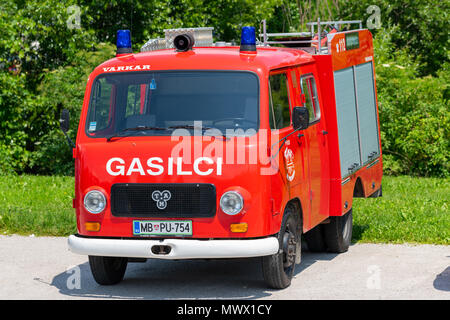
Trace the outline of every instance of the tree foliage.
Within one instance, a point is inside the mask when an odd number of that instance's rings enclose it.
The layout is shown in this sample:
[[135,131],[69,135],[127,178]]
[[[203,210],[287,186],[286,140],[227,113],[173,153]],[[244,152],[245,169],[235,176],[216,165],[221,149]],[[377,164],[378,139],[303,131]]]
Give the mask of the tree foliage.
[[24,1],[3,0],[0,9],[0,52],[0,63],[7,67],[14,65],[22,74],[26,74],[27,86],[33,89],[38,83],[43,72],[47,70],[51,70],[72,60],[78,50],[88,48],[94,44],[94,31],[81,28],[69,28],[66,23],[71,20],[68,8],[77,2],[70,0],[64,2],[55,0],[37,1],[38,0]]
[[[391,53],[401,50],[412,56],[413,59],[419,62],[418,72],[422,75],[435,75],[442,65],[450,61],[448,21],[450,20],[450,0],[411,0],[407,1],[401,0],[350,0],[341,2],[340,11],[341,17],[349,19],[361,19],[365,22],[369,19],[372,13],[367,10],[370,6],[377,5],[380,9],[380,20],[382,30],[391,30],[391,44],[386,50]],[[371,30],[376,33],[379,30]]]
[[163,36],[164,29],[184,27],[213,26],[215,40],[239,41],[240,28],[244,25],[254,25],[258,29],[261,19],[267,19],[270,32],[305,30],[305,22],[321,19],[362,19],[365,25],[371,15],[368,6],[375,5],[380,8],[381,28],[371,30],[375,36],[375,55],[382,138],[386,172],[436,176],[449,176],[449,122],[448,118],[449,80],[449,48],[447,27],[450,0],[405,1],[395,0],[203,0],[112,0],[108,1],[78,0],[3,0],[0,4],[0,109],[0,174],[24,173],[53,174],[71,174],[73,170],[72,153],[59,129],[58,117],[62,108],[70,109],[72,122],[69,134],[74,140],[88,75],[100,63],[114,56],[114,45],[117,29],[131,29],[135,52],[150,38]]
[[110,44],[100,43],[95,48],[95,50],[82,50],[76,53],[71,64],[64,67],[60,67],[52,71],[45,74],[41,83],[37,90],[38,94],[49,108],[49,113],[50,119],[46,122],[48,126],[46,134],[39,139],[39,143],[36,147],[30,158],[29,167],[33,172],[43,174],[51,173],[61,175],[73,173],[72,154],[70,148],[67,144],[66,140],[59,128],[59,117],[62,109],[68,109],[71,116],[70,129],[68,133],[72,140],[75,141],[78,124],[79,119],[84,96],[86,83],[89,75],[94,67],[109,59],[114,55],[115,47]]
[[215,38],[224,41],[239,40],[241,25],[258,25],[262,19],[270,16],[278,0],[187,0],[129,1],[125,0],[101,1],[84,0],[80,3],[88,8],[86,13],[90,18],[85,26],[96,31],[97,38],[101,41],[114,43],[117,29],[123,28],[132,30],[133,41],[140,46],[150,38],[159,37],[164,34],[164,29],[190,27],[206,27],[211,26],[215,28]]

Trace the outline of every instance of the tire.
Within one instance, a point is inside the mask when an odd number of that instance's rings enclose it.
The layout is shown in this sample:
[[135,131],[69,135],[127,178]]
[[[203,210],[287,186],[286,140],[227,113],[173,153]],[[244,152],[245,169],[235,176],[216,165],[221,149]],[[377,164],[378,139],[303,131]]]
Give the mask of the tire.
[[371,195],[369,197],[371,198],[375,198],[382,197],[382,186],[380,186],[380,188]]
[[277,289],[282,289],[288,287],[290,284],[293,276],[296,263],[300,263],[301,253],[301,227],[299,223],[299,216],[293,207],[287,207],[284,214],[279,234],[278,236],[280,251],[273,255],[262,257],[262,262],[263,276],[266,283],[270,288]]
[[347,251],[351,242],[352,234],[352,209],[350,209],[345,215],[337,217],[330,217],[330,223],[323,225],[325,243],[327,247],[329,252],[338,253],[342,253]]
[[304,234],[304,237],[307,244],[308,250],[311,252],[325,252],[327,248],[324,239],[323,225],[320,224],[315,227]]
[[128,258],[114,257],[89,256],[89,262],[92,274],[96,282],[101,285],[113,285],[118,283],[122,281],[125,273],[128,261]]

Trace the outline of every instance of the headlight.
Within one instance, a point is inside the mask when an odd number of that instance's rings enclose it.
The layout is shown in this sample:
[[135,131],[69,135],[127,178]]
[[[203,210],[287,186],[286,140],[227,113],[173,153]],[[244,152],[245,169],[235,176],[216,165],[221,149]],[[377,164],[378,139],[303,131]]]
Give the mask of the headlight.
[[243,209],[244,203],[243,197],[237,192],[235,191],[228,191],[223,194],[220,200],[220,206],[221,208],[226,214],[231,215],[235,215],[239,213]]
[[97,190],[92,190],[87,193],[84,198],[84,206],[89,213],[97,214],[101,212],[105,209],[106,205],[106,199],[103,193]]

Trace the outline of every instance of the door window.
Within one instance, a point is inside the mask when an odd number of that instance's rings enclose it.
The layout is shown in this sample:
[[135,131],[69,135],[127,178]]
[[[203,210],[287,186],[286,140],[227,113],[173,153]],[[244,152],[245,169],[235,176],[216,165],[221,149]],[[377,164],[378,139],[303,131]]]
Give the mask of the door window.
[[320,120],[320,109],[318,97],[317,90],[315,83],[314,77],[311,75],[309,76],[302,77],[301,82],[301,88],[302,92],[305,96],[305,107],[308,108],[310,117],[309,122],[313,123]]
[[287,77],[285,73],[280,73],[278,74],[270,75],[269,78],[270,109],[269,111],[270,129],[281,129],[290,126],[291,123],[288,81]]

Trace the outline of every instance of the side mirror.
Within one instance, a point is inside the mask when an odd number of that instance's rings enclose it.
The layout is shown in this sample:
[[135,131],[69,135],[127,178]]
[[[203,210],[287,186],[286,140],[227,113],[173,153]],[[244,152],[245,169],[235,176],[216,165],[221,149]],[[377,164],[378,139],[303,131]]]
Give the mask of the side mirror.
[[303,130],[308,128],[309,124],[309,110],[305,107],[294,107],[292,115],[292,120],[293,126],[295,130]]
[[68,135],[67,133],[69,129],[70,119],[69,111],[67,109],[63,109],[61,113],[61,116],[59,121],[60,123],[60,127],[65,136],[70,147],[75,148],[75,145]]
[[70,118],[69,110],[65,109],[63,109],[61,113],[61,116],[59,121],[61,130],[65,133],[69,130]]

